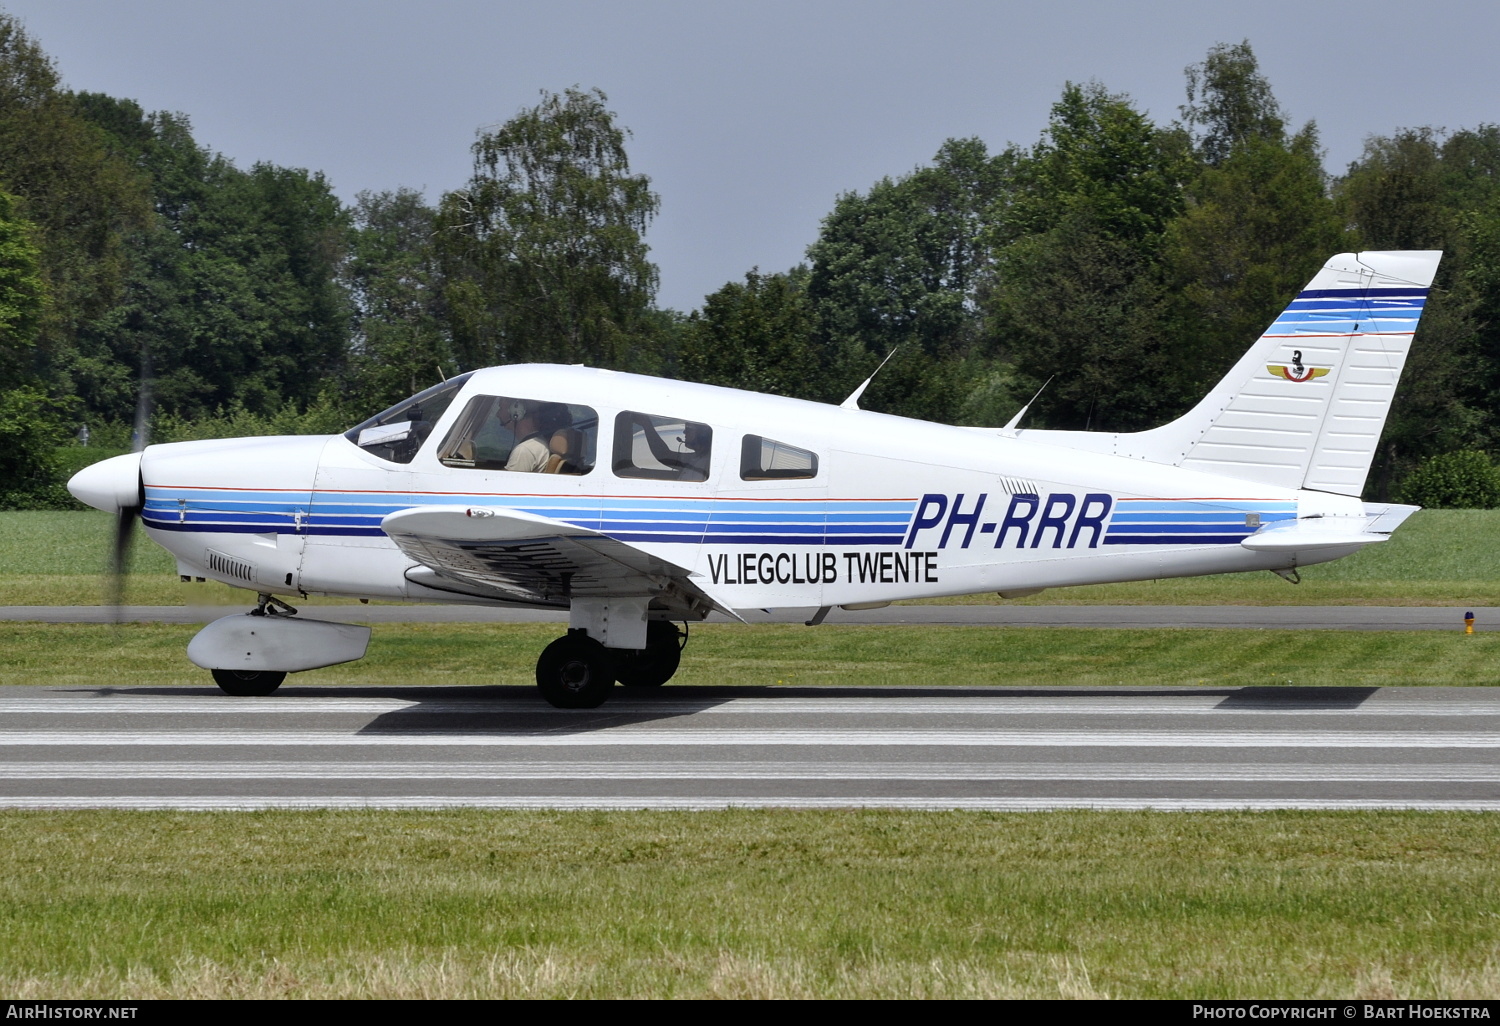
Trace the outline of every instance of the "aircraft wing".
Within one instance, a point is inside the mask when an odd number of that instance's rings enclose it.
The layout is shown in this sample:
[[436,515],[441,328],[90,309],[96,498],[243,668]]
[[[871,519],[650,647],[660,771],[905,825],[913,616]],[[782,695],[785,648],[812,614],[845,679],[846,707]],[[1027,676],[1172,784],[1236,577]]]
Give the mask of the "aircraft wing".
[[698,586],[687,569],[593,530],[513,509],[476,507],[422,506],[397,511],[383,518],[381,527],[402,551],[428,568],[438,577],[482,593],[496,593],[513,601],[552,606],[565,605],[574,597],[647,596],[678,613],[697,619],[714,610],[735,615]]

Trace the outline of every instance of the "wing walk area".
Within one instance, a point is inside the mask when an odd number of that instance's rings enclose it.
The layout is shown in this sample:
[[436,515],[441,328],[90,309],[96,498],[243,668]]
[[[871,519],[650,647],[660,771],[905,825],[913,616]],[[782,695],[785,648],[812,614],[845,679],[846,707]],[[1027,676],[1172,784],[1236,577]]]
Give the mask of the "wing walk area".
[[229,699],[207,689],[119,688],[105,692],[15,685],[0,694],[0,807],[215,809],[345,807],[625,808],[852,807],[987,809],[1100,808],[1500,808],[1500,696],[1481,689],[1267,688],[1046,689],[996,688],[723,689],[687,685],[613,703],[607,714],[556,711],[522,689],[292,687],[270,699]]

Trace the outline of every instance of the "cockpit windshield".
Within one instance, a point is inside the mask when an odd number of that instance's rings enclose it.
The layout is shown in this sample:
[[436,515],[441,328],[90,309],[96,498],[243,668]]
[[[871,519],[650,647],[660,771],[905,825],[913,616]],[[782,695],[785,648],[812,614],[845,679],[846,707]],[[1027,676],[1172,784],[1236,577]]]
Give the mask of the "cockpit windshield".
[[469,377],[472,372],[457,376],[425,390],[357,425],[344,434],[346,438],[366,451],[382,459],[397,463],[409,463]]

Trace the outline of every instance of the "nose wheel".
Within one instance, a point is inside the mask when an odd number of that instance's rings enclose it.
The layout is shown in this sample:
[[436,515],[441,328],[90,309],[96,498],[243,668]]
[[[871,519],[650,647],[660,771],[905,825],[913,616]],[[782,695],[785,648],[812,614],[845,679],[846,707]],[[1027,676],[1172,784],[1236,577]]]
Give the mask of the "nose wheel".
[[210,672],[215,682],[226,694],[234,696],[263,696],[272,694],[282,683],[287,675],[284,671],[253,671],[226,669],[215,669]]
[[615,656],[600,643],[580,631],[557,639],[544,649],[536,664],[536,680],[544,699],[555,708],[580,709],[596,708],[607,699],[615,683]]

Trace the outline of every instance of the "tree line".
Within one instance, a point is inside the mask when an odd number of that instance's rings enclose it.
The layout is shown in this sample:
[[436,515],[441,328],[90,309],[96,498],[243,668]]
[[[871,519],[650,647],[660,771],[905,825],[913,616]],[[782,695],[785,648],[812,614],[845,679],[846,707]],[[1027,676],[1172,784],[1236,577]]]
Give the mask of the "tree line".
[[[1315,124],[1290,125],[1248,43],[1218,45],[1188,69],[1180,117],[1163,125],[1099,82],[1066,86],[1039,141],[993,152],[978,138],[945,140],[929,164],[837,197],[803,263],[785,270],[752,269],[687,312],[660,308],[645,236],[661,200],[627,158],[628,135],[598,89],[551,93],[474,141],[471,178],[433,203],[412,189],[362,193],[345,205],[320,173],[259,162],[245,170],[196,141],[185,114],[147,111],[131,100],[63,89],[53,62],[14,18],[0,11],[0,435],[0,506],[58,502],[60,474],[109,447],[125,448],[145,392],[155,440],[270,431],[335,431],[444,378],[476,367],[523,361],[586,363],[837,403],[890,356],[861,402],[865,408],[953,423],[1001,425],[1040,388],[1028,425],[1134,431],[1181,414],[1216,381],[1332,252],[1365,249],[1443,249],[1447,252],[1377,457],[1369,498],[1403,497],[1447,454],[1490,451],[1500,436],[1500,139],[1495,124],[1450,132],[1412,127],[1369,139],[1362,156],[1338,176],[1325,171]],[[86,429],[92,447],[64,445]]]

